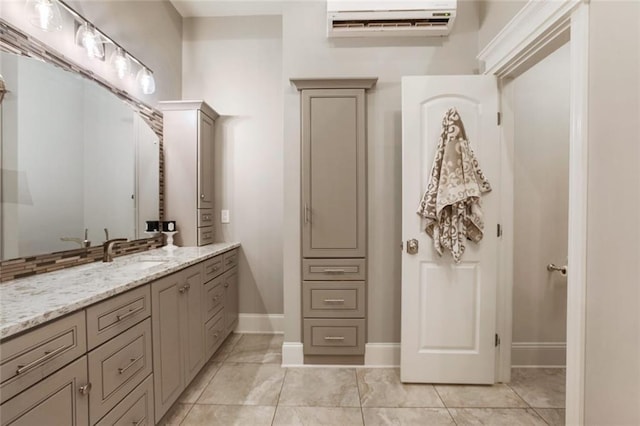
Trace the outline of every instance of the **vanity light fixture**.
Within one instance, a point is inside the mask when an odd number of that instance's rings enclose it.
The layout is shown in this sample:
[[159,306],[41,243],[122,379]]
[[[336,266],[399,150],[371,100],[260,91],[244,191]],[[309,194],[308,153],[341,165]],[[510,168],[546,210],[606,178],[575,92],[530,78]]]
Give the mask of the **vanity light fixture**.
[[78,25],[75,35],[76,43],[84,48],[90,58],[104,59],[106,52],[106,46],[112,45],[112,52],[109,58],[109,62],[119,79],[123,79],[132,72],[132,62],[141,67],[136,76],[136,80],[143,94],[151,94],[155,92],[155,81],[152,70],[143,63],[115,42],[62,0],[26,0],[25,7],[31,23],[44,31],[53,31],[62,29],[62,17],[60,11],[60,7],[70,14]]
[[94,58],[102,59],[105,55],[104,41],[99,32],[86,21],[77,28],[75,39],[76,43],[84,47],[89,57]]
[[57,31],[62,29],[62,19],[58,2],[57,0],[27,0],[25,7],[29,22],[33,25],[45,31]]
[[122,48],[116,47],[112,53],[110,57],[110,63],[116,72],[117,76],[122,79],[129,73],[131,66],[128,56]]
[[141,88],[142,92],[145,94],[151,94],[155,92],[155,80],[151,71],[144,67],[137,73],[136,79]]

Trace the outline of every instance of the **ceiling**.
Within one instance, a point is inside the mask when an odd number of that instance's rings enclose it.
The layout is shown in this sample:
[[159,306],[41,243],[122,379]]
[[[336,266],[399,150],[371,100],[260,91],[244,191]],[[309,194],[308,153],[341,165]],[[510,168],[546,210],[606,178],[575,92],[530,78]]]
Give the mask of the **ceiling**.
[[272,15],[277,15],[281,14],[282,8],[282,0],[170,0],[170,1],[182,17],[207,17],[230,16]]

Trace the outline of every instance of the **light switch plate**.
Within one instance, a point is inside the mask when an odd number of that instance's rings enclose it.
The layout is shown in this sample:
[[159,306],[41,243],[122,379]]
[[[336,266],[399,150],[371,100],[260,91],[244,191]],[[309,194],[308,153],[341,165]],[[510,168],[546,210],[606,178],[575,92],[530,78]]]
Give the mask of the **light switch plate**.
[[226,224],[228,224],[230,221],[229,210],[221,210],[221,223]]

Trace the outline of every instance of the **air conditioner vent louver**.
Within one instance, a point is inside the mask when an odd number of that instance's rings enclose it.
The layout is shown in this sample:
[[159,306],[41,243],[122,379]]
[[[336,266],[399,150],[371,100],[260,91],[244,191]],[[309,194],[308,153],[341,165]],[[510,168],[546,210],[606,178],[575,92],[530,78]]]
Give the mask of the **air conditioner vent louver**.
[[[456,0],[396,0],[392,1],[362,0],[329,0],[327,4],[328,10],[328,37],[382,36],[441,36],[449,34],[456,15]],[[405,8],[408,4],[412,8]]]

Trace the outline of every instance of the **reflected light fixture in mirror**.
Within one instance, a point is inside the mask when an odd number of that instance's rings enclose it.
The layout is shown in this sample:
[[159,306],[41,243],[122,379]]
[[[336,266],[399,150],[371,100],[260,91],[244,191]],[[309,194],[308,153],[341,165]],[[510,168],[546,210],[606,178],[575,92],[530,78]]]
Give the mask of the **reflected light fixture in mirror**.
[[35,26],[45,31],[57,31],[62,29],[62,19],[59,6],[57,0],[27,0],[25,7],[28,17],[30,23]]

